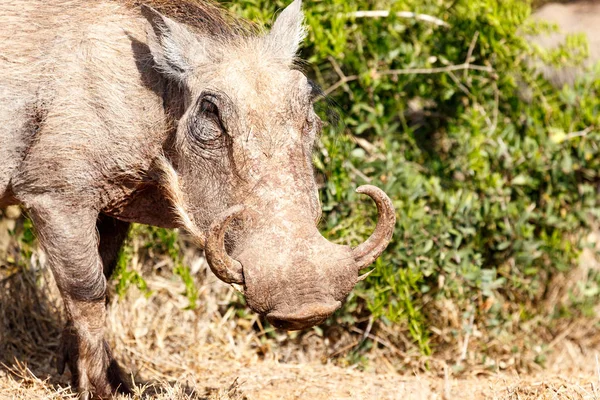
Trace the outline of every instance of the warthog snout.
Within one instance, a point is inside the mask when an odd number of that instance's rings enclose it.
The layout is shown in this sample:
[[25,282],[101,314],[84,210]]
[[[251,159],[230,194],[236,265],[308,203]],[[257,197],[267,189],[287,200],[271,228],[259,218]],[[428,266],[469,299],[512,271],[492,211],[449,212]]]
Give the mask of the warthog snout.
[[272,312],[266,315],[268,321],[274,326],[279,329],[286,330],[299,330],[308,328],[320,324],[328,317],[333,314],[336,310],[340,308],[342,303],[339,301],[333,301],[329,303],[312,304],[307,305],[294,312],[286,314],[277,312]]
[[229,225],[234,218],[243,216],[247,207],[240,205],[231,208],[214,219],[207,236],[205,249],[207,260],[213,272],[223,281],[243,285],[248,304],[253,310],[267,316],[268,320],[277,328],[291,330],[303,329],[320,323],[338,309],[359,279],[358,272],[373,262],[383,251],[391,239],[395,222],[394,210],[391,201],[384,192],[374,186],[363,186],[357,191],[368,195],[375,201],[379,214],[379,220],[374,232],[368,240],[354,249],[329,242],[318,231],[313,221],[297,220],[271,220],[248,233],[238,246],[237,242],[231,246],[233,257],[226,250],[225,235]]

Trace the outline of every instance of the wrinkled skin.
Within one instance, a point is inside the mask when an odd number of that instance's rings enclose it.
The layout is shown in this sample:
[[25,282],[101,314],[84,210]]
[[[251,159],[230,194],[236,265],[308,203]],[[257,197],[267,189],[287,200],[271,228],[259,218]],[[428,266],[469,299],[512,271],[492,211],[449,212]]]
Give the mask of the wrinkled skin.
[[223,282],[241,284],[249,306],[282,329],[302,329],[319,323],[336,310],[358,280],[358,272],[379,257],[391,239],[395,218],[391,201],[382,191],[369,185],[358,190],[374,199],[380,215],[373,236],[355,249],[330,243],[316,230],[320,209],[311,161],[312,147],[322,124],[313,109],[316,92],[303,74],[294,68],[295,55],[305,34],[299,0],[282,12],[268,35],[249,32],[209,4],[194,0],[191,5],[155,0],[150,3],[163,10],[190,10],[184,19],[193,26],[178,23],[149,7],[135,7],[127,1],[83,0],[7,0],[0,3],[0,154],[4,161],[0,168],[0,205],[21,204],[28,210],[64,301],[68,319],[58,357],[59,373],[68,366],[81,397],[105,397],[130,390],[104,339],[106,282],[131,222],[186,229],[205,251],[210,267]]

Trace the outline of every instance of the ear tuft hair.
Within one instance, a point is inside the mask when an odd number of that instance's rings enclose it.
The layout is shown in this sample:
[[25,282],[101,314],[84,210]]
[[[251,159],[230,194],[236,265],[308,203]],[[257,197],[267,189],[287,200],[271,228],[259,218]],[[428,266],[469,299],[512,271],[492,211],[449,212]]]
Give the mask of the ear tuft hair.
[[283,59],[290,64],[294,61],[299,48],[307,33],[302,10],[302,0],[294,0],[277,18],[267,38],[271,50],[275,52],[275,55]]
[[183,82],[195,65],[200,62],[204,56],[203,47],[196,36],[183,25],[172,20],[164,16],[154,9],[146,5],[141,5],[141,14],[147,19],[150,24],[147,34],[148,45],[155,62],[157,69],[166,76],[178,82]]

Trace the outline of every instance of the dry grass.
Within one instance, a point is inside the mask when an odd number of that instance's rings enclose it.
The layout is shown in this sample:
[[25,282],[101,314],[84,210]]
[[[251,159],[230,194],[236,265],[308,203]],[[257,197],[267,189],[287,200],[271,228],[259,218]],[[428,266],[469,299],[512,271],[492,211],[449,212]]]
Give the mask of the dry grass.
[[[587,322],[557,329],[560,333],[550,344],[553,350],[545,371],[532,361],[536,351],[510,355],[510,343],[503,343],[507,355],[491,362],[469,351],[469,343],[453,352],[440,353],[435,359],[426,360],[415,355],[415,348],[385,339],[385,327],[376,329],[366,322],[352,332],[334,326],[324,333],[316,330],[301,335],[269,331],[254,314],[242,311],[234,305],[238,295],[211,275],[200,254],[192,249],[186,250],[185,261],[192,269],[199,293],[199,308],[189,311],[184,284],[172,272],[171,260],[142,247],[140,242],[133,241],[132,268],[143,273],[152,292],[148,296],[133,286],[121,300],[113,293],[108,309],[107,337],[123,366],[131,372],[137,388],[134,398],[175,399],[473,399],[600,399],[600,370],[597,366],[595,352],[600,338],[593,324]],[[68,387],[69,375],[58,376],[54,370],[55,354],[63,324],[62,306],[52,277],[44,266],[43,257],[34,250],[26,257],[11,237],[2,235],[0,226],[0,255],[6,262],[0,269],[0,399],[75,399]],[[357,354],[364,337],[373,340],[373,348],[358,353],[364,360],[362,373],[356,366],[342,368],[333,364],[347,364],[347,354]],[[1,222],[11,228],[15,225],[5,218]],[[527,363],[527,368],[519,368],[519,363]],[[523,370],[530,371],[528,375],[519,375]]]
[[[393,375],[367,375],[357,371],[318,363],[294,364],[279,363],[274,352],[262,355],[269,344],[262,334],[243,328],[254,321],[236,318],[231,308],[221,310],[228,305],[233,292],[212,279],[199,289],[204,305],[198,310],[183,310],[187,304],[183,286],[178,280],[155,277],[147,282],[154,292],[148,297],[132,287],[125,299],[118,300],[115,296],[109,305],[108,338],[121,362],[133,371],[132,376],[137,385],[135,398],[150,397],[158,399],[209,399],[352,398],[367,398],[376,393],[378,398],[396,398],[402,387],[413,398],[420,398],[421,386],[420,381]],[[0,340],[0,397],[14,399],[69,399],[71,395],[68,389],[68,376],[58,377],[53,368],[53,361],[60,329],[62,325],[59,297],[47,270],[30,268],[18,272],[3,281],[0,290],[2,333]]]
[[[131,267],[144,275],[151,291],[149,295],[132,286],[123,299],[113,293],[108,307],[107,338],[122,365],[131,372],[136,386],[135,398],[178,399],[206,399],[355,398],[369,398],[374,392],[378,398],[397,398],[398,392],[420,397],[421,383],[398,375],[366,375],[353,368],[343,369],[328,363],[328,354],[338,353],[338,348],[316,331],[300,337],[296,334],[276,332],[266,329],[256,315],[242,311],[234,304],[238,295],[211,274],[200,253],[192,249],[186,250],[185,261],[191,267],[198,290],[198,309],[189,310],[183,281],[172,273],[172,260],[143,247],[142,242],[134,241]],[[6,262],[0,269],[0,399],[64,399],[73,398],[68,386],[70,375],[58,376],[54,367],[56,350],[64,321],[60,297],[50,272],[44,265],[43,256],[34,250],[26,256],[12,238],[0,236],[0,251]]]

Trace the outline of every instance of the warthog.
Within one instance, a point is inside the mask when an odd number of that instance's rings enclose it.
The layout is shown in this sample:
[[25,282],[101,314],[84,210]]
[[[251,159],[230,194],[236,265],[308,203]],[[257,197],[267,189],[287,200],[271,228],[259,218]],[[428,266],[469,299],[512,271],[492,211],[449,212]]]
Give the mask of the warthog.
[[544,48],[551,49],[564,42],[567,34],[585,34],[589,44],[589,57],[580,68],[571,66],[560,68],[552,66],[540,66],[541,71],[548,80],[555,86],[560,87],[566,84],[572,85],[577,77],[581,75],[584,69],[591,66],[600,61],[600,1],[582,1],[565,4],[553,3],[544,5],[532,15],[535,19],[548,21],[557,25],[560,30],[549,35],[540,35],[531,39]]
[[151,5],[138,7],[133,0],[3,0],[0,9],[0,205],[20,204],[28,211],[65,304],[68,321],[62,337],[57,363],[60,374],[68,365],[73,377],[73,386],[86,398],[130,391],[104,339],[106,278],[114,268],[116,257],[131,222],[188,230],[204,248],[210,268],[223,281],[242,285],[249,306],[279,328],[294,330],[320,323],[337,309],[359,279],[358,272],[378,258],[391,239],[396,217],[389,197],[371,185],[358,190],[374,199],[380,216],[372,237],[356,248],[333,244],[322,237],[315,226],[321,213],[311,159],[313,144],[322,124],[312,107],[319,92],[295,66],[295,56],[305,33],[300,0],[296,0],[278,16],[268,35],[243,25],[209,3],[200,0],[176,1],[150,1]]

